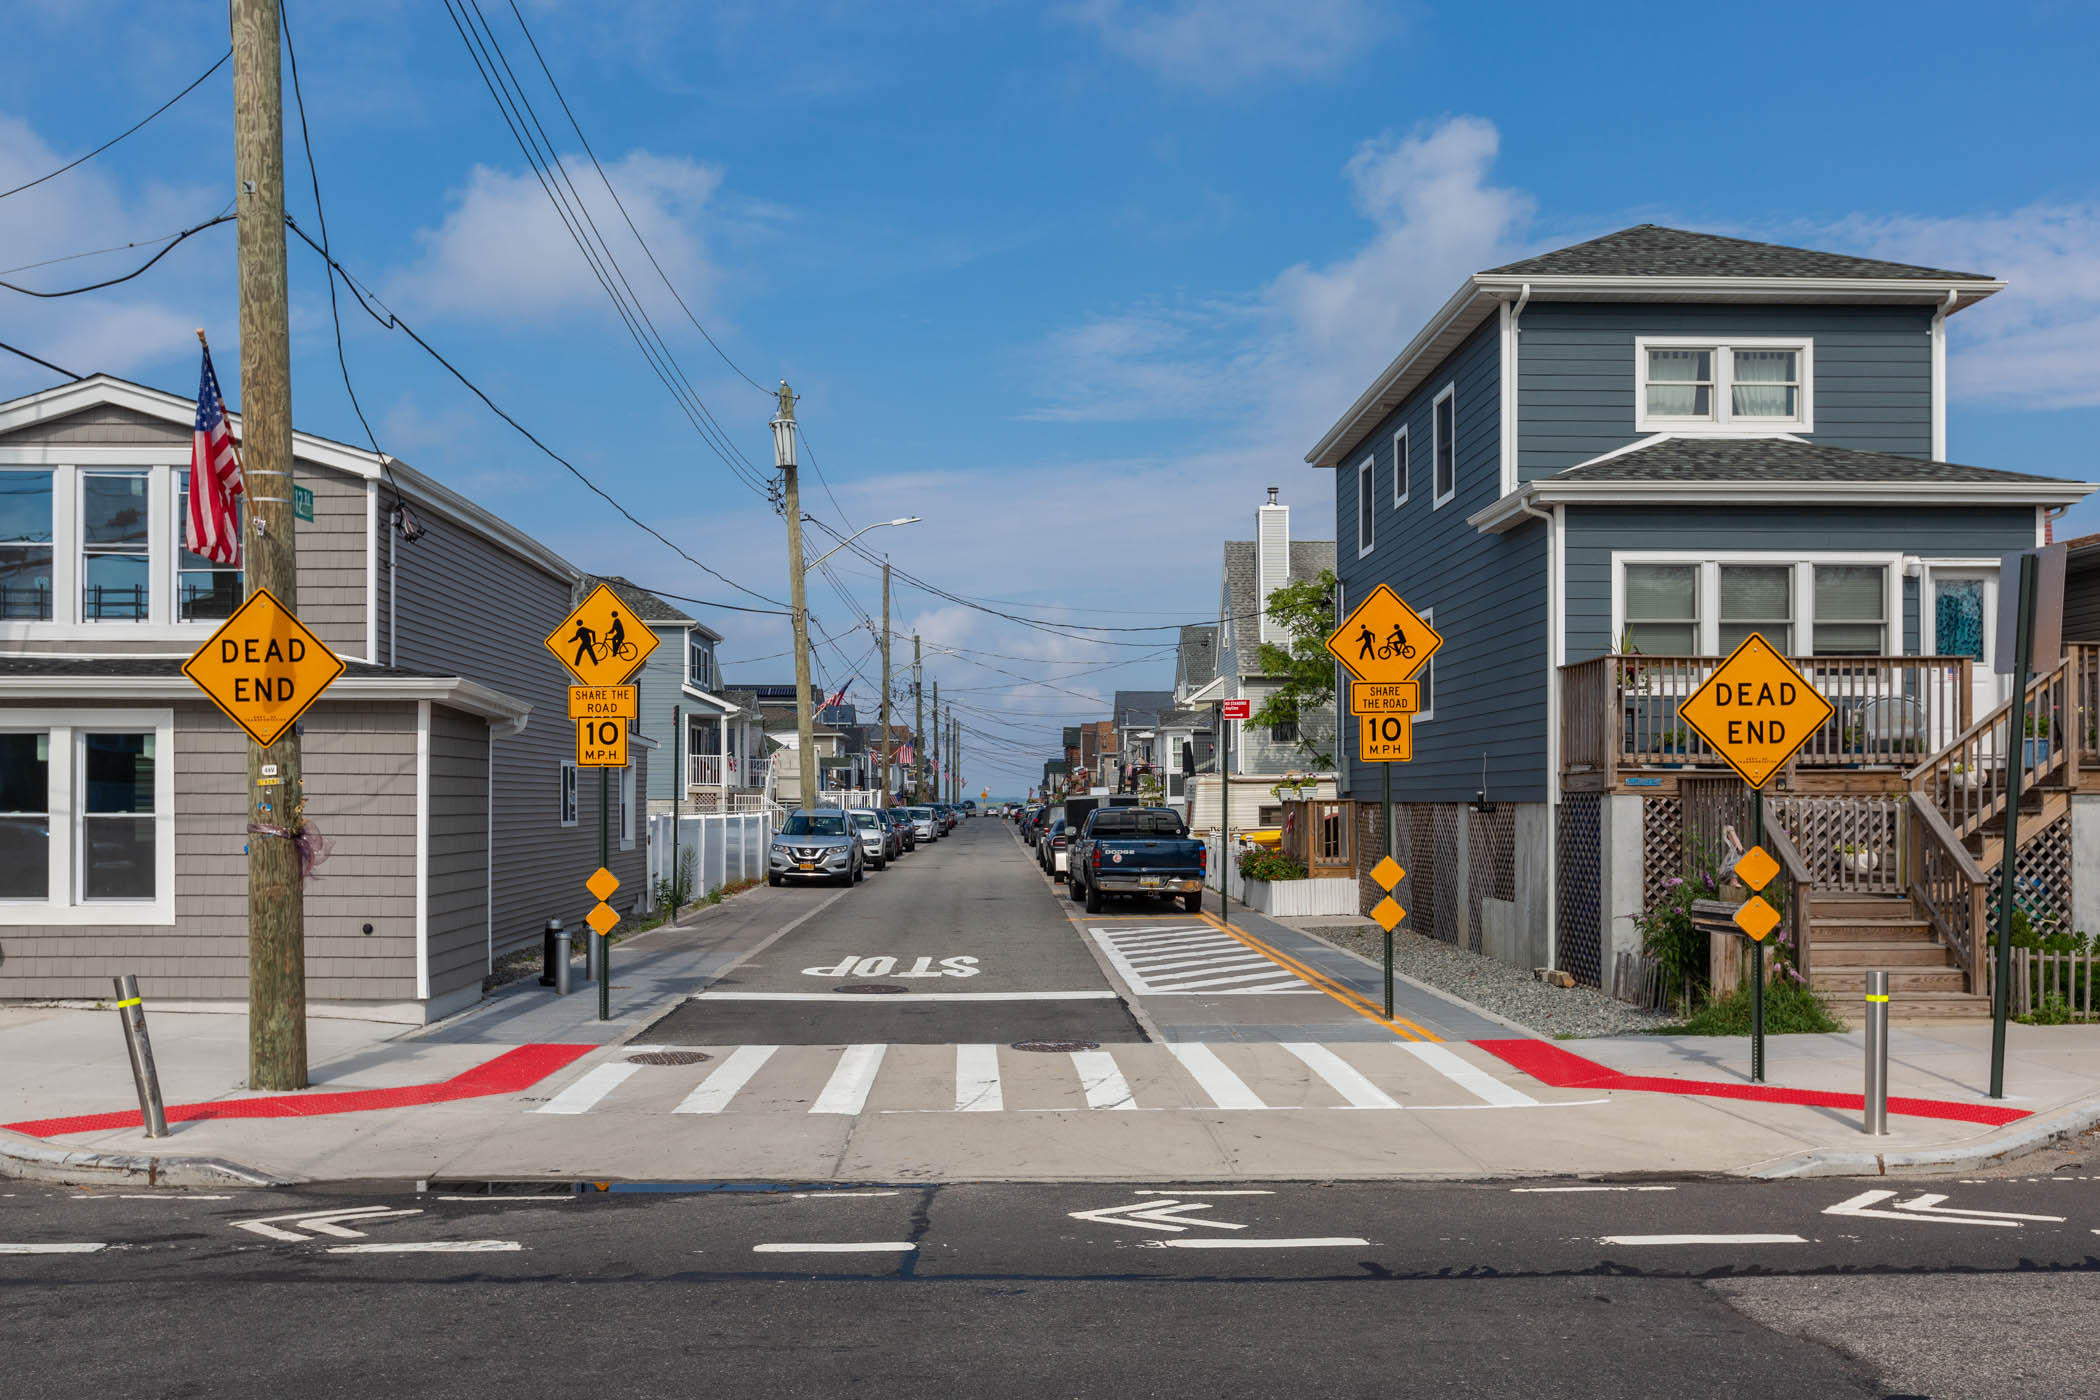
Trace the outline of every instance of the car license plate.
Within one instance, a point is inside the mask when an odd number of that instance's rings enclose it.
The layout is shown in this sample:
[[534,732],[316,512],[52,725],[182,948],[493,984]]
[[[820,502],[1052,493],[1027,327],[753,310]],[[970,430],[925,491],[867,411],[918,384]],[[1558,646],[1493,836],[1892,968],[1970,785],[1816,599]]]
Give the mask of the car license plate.
[[1144,888],[1153,888],[1161,885],[1165,882],[1162,877],[1148,877],[1140,877],[1140,886]]
[[816,868],[814,862],[800,862],[799,867],[800,871],[805,872],[812,872]]

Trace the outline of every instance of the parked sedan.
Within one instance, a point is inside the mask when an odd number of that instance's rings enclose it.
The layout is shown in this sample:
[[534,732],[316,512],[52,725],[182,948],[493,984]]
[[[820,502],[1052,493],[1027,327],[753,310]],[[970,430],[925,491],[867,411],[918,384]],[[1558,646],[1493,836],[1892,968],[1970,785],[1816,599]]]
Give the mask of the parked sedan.
[[1068,837],[1066,820],[1060,817],[1053,820],[1045,830],[1038,844],[1038,864],[1054,881],[1066,877],[1068,870]]
[[901,845],[895,832],[875,809],[853,809],[850,813],[854,828],[860,839],[864,863],[877,870],[885,870],[891,859],[901,854]]
[[883,808],[881,813],[885,821],[898,836],[901,850],[907,852],[915,850],[917,842],[916,828],[910,817],[900,808]]
[[916,805],[905,809],[913,821],[918,841],[929,842],[938,840],[942,833],[938,819],[930,806]]
[[799,810],[791,814],[770,844],[767,876],[769,885],[778,887],[790,879],[824,879],[847,886],[864,878],[864,860],[861,841],[851,827],[849,814],[835,809],[821,811]]

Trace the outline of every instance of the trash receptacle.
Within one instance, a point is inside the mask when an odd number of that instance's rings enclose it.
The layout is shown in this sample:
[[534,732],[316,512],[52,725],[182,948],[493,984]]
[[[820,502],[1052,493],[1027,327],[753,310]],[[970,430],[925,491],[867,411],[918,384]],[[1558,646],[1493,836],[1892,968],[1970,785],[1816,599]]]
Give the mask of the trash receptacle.
[[564,984],[567,980],[564,974],[569,956],[568,947],[569,939],[562,922],[558,919],[548,919],[543,930],[543,971],[538,980],[540,985],[566,990]]

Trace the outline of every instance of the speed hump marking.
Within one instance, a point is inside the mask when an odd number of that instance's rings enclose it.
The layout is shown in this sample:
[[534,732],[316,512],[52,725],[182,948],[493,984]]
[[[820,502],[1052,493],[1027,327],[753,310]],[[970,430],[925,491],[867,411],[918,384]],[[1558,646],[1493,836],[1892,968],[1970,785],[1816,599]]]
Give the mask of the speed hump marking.
[[263,748],[271,746],[346,669],[345,663],[268,590],[259,587],[181,667],[182,672],[238,726]]
[[1393,592],[1390,587],[1380,584],[1355,607],[1326,642],[1327,649],[1358,682],[1376,684],[1410,681],[1443,644],[1443,637]]
[[1752,633],[1681,706],[1678,713],[1752,788],[1761,788],[1836,711],[1805,677],[1759,634]]
[[606,584],[599,584],[545,639],[546,648],[586,687],[615,686],[626,680],[661,643],[655,633]]
[[1365,762],[1407,762],[1412,760],[1412,716],[1407,714],[1360,715],[1359,760]]
[[628,762],[628,722],[624,719],[583,719],[577,722],[576,745],[576,762],[578,767],[625,767]]

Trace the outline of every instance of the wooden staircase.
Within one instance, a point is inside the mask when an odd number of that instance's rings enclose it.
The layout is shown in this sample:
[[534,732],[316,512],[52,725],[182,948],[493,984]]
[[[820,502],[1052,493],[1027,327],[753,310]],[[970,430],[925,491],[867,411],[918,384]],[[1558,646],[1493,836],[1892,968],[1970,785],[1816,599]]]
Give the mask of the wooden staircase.
[[1808,915],[1814,941],[1809,986],[1839,1019],[1854,1022],[1863,1019],[1866,973],[1876,970],[1888,972],[1894,1019],[1935,1021],[1989,1018],[1989,999],[1968,989],[1968,976],[1951,949],[1937,939],[1908,896],[1818,892],[1810,896]]

